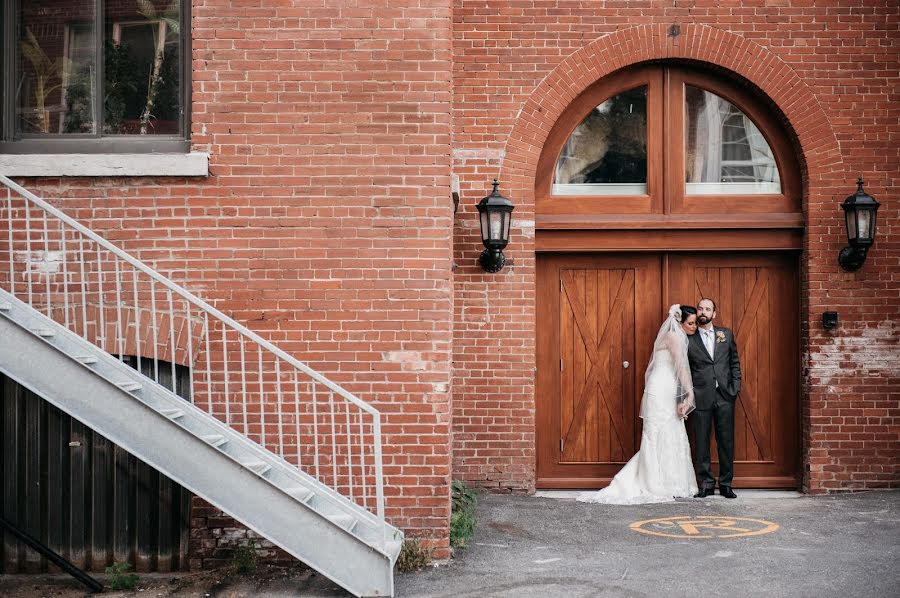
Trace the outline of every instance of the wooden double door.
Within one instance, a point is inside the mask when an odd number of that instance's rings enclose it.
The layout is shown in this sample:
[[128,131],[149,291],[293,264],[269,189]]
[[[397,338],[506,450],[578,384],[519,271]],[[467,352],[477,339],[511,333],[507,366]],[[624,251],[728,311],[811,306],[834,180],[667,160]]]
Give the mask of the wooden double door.
[[735,487],[793,488],[798,486],[800,457],[799,401],[799,283],[797,254],[789,252],[755,253],[539,254],[537,277],[537,486],[543,488],[602,488],[639,448],[641,431],[640,402],[653,341],[670,303],[695,304],[699,297],[713,297],[717,303],[716,324],[733,329],[737,340],[743,378],[735,419]]

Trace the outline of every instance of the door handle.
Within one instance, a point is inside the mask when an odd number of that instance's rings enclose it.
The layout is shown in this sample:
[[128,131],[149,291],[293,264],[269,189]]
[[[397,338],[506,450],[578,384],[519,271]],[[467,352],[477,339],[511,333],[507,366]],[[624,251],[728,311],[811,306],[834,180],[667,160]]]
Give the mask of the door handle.
[[628,369],[630,365],[631,364],[627,361],[624,361],[623,363],[623,367],[624,369]]

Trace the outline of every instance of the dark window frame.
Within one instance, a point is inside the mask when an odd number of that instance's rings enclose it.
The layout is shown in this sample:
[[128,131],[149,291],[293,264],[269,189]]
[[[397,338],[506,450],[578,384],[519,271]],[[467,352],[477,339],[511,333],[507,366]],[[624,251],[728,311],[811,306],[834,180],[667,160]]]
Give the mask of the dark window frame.
[[[104,109],[102,101],[96,101],[95,118],[97,133],[90,135],[73,134],[63,135],[38,135],[16,136],[15,82],[16,48],[18,41],[16,16],[23,0],[0,0],[0,72],[0,154],[69,154],[188,153],[190,149],[191,101],[191,0],[179,0],[181,23],[179,38],[181,48],[180,93],[181,112],[180,119],[181,135],[103,135]],[[104,0],[94,0],[95,60],[100,73],[104,72],[102,42],[105,30]],[[103,77],[97,76],[94,91],[95,97],[102,98]]]

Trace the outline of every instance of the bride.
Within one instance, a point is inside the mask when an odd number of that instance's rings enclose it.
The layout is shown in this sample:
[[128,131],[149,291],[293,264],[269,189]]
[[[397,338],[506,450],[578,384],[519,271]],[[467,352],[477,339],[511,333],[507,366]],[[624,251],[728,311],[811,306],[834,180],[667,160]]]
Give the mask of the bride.
[[615,504],[637,504],[671,502],[676,497],[691,497],[698,491],[684,421],[688,413],[694,409],[693,389],[687,355],[688,336],[697,333],[697,313],[694,307],[676,305],[671,307],[654,343],[652,357],[645,376],[645,387],[640,413],[643,423],[643,428],[640,449],[616,475],[609,486],[599,491],[579,494],[577,500],[583,502]]

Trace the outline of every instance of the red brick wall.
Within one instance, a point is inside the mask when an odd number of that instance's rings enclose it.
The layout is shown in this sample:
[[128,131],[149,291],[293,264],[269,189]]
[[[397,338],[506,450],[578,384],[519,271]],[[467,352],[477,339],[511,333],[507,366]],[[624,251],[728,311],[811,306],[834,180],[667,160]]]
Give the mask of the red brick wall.
[[[296,1],[236,3],[225,0],[194,0],[192,17],[193,71],[192,133],[194,149],[211,152],[209,179],[144,178],[28,179],[23,184],[167,274],[225,312],[383,411],[387,517],[409,534],[432,538],[439,557],[448,555],[450,455],[450,370],[452,331],[450,156],[451,18],[449,3],[422,0],[322,3]],[[214,527],[219,519],[202,511],[196,519]],[[210,547],[197,558],[220,558]]]
[[[441,557],[447,554],[448,483],[451,472],[451,382],[453,395],[453,474],[494,490],[528,490],[534,487],[534,167],[546,134],[568,102],[592,82],[625,65],[666,57],[690,58],[723,66],[757,85],[786,114],[805,166],[807,225],[803,261],[803,417],[805,486],[812,491],[898,485],[900,377],[897,372],[900,275],[896,237],[900,111],[896,97],[900,16],[895,2],[868,3],[863,7],[830,7],[810,1],[706,2],[367,2],[315,8],[299,0],[238,6],[226,0],[193,0],[193,147],[211,152],[210,179],[31,179],[24,183],[193,290],[384,411],[389,519],[410,533],[432,537]],[[834,263],[845,238],[839,205],[859,173],[869,182],[867,189],[881,201],[879,238],[863,270],[847,275]],[[473,204],[489,191],[494,176],[517,206],[507,268],[497,275],[484,274],[475,263],[481,249]],[[461,176],[462,204],[454,220],[449,195],[451,169]],[[842,327],[827,334],[818,322],[825,308],[841,311]],[[665,35],[672,24],[682,27],[678,37]]]
[[191,512],[191,525],[189,551],[189,570],[198,570],[232,566],[239,552],[252,546],[257,558],[268,563],[286,565],[296,561],[293,557],[267,540],[197,497],[193,497]]
[[[454,282],[454,475],[496,490],[528,490],[534,487],[534,171],[544,139],[564,107],[589,84],[620,68],[648,60],[671,58],[690,59],[724,67],[760,88],[786,116],[804,168],[804,201],[807,223],[802,260],[802,410],[804,487],[812,492],[900,486],[900,348],[900,261],[896,237],[900,124],[897,92],[900,75],[900,9],[892,2],[866,2],[852,7],[834,2],[772,1],[741,2],[717,1],[559,3],[455,2],[454,14],[454,171],[460,175],[463,201],[455,222],[454,259],[459,265]],[[474,262],[481,248],[473,206],[496,175],[516,207],[509,257],[512,264],[497,275],[484,275]],[[866,178],[868,191],[881,202],[878,239],[861,272],[844,273],[835,258],[846,241],[839,202],[853,191],[857,174]],[[842,325],[831,333],[821,329],[821,312],[838,309]],[[680,26],[679,36],[666,35],[671,24]]]

